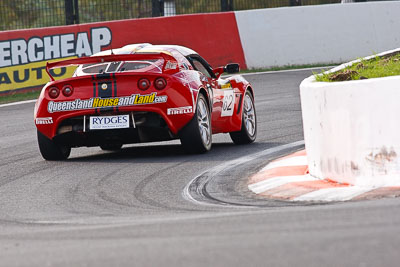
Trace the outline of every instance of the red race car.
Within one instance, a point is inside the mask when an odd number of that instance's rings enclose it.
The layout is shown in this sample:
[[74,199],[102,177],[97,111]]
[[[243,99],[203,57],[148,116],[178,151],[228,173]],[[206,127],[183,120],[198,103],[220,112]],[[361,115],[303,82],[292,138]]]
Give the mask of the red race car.
[[[210,150],[212,143],[212,134],[229,133],[235,144],[251,143],[256,139],[257,125],[253,88],[243,77],[238,75],[224,79],[220,77],[224,72],[232,74],[239,71],[239,64],[230,64],[214,69],[198,54],[189,48],[173,45],[133,44],[121,48],[101,52],[90,57],[79,58],[52,63],[47,63],[46,69],[51,81],[45,85],[35,105],[34,118],[37,129],[38,144],[43,158],[47,160],[62,160],[68,158],[72,147],[91,146],[99,146],[104,150],[118,150],[125,144],[180,139],[184,149],[190,153],[202,153]],[[77,65],[73,77],[55,81],[51,74],[51,69]]]

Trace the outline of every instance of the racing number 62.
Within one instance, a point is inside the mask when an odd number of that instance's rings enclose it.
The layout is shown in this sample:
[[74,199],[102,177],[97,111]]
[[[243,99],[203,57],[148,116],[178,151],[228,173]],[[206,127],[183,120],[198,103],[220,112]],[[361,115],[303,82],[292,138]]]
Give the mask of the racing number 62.
[[225,90],[224,93],[222,109],[221,115],[222,117],[227,116],[231,116],[233,115],[234,107],[234,94],[233,90]]
[[223,110],[226,111],[230,111],[232,108],[233,99],[233,95],[229,95],[226,100],[226,101],[223,102]]

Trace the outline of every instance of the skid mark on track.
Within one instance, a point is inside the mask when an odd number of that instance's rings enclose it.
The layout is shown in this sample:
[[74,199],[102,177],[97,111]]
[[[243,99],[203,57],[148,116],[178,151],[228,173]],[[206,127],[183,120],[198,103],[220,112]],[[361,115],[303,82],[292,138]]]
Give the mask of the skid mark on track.
[[231,169],[237,168],[241,165],[252,161],[259,158],[266,158],[277,153],[281,153],[286,150],[295,150],[304,146],[304,140],[271,148],[252,154],[232,160],[223,163],[205,171],[194,178],[186,185],[182,193],[185,199],[199,205],[234,207],[257,207],[259,206],[264,207],[269,205],[267,204],[259,204],[243,203],[236,201],[226,201],[214,196],[207,190],[209,183],[215,179],[218,179],[218,176]]
[[135,187],[134,191],[134,195],[137,200],[142,203],[152,207],[165,209],[169,210],[174,209],[176,209],[176,207],[171,207],[160,202],[155,200],[147,195],[145,192],[146,187],[148,187],[150,183],[155,183],[157,179],[160,179],[161,174],[168,171],[180,166],[187,162],[188,161],[182,161],[159,170],[150,175],[146,177]]

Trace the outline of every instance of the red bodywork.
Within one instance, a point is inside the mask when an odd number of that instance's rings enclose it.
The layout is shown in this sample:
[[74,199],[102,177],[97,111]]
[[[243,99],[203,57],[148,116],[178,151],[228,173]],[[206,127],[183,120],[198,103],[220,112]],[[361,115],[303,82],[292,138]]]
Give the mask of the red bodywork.
[[[154,141],[173,139],[177,138],[180,130],[193,118],[199,92],[204,94],[208,100],[212,113],[212,134],[237,131],[241,129],[242,121],[242,102],[245,91],[249,89],[253,93],[249,83],[240,76],[235,76],[225,79],[219,78],[224,68],[214,69],[212,78],[197,70],[188,57],[200,57],[189,49],[177,46],[149,46],[157,48],[157,52],[146,52],[138,53],[137,49],[127,53],[125,49],[123,54],[100,55],[57,62],[47,64],[47,68],[51,81],[44,86],[36,103],[34,115],[37,130],[50,139],[60,138],[61,142],[73,142],[71,146],[89,146],[98,145],[100,141],[91,141],[87,121],[90,116],[102,116],[122,114],[129,114],[135,121],[136,125],[130,125],[139,131],[136,139],[126,139],[123,143]],[[130,71],[80,75],[76,73],[73,77],[56,81],[51,77],[49,69],[77,65],[81,68],[90,64],[135,62],[139,61],[156,62],[162,62],[162,69],[157,72],[153,71]],[[151,128],[154,119],[155,127],[163,127],[164,121],[168,137],[153,138],[152,134],[157,135],[158,128]],[[154,81],[162,76],[168,84],[161,91],[155,88]],[[138,89],[138,81],[144,78],[149,80],[151,86],[146,90]],[[53,99],[49,95],[49,90],[55,87],[60,90],[59,96]],[[73,91],[70,96],[65,96],[61,91],[66,86],[72,87]],[[96,130],[104,133],[110,130]],[[225,112],[230,107],[233,111]],[[156,117],[161,121],[159,126]],[[140,125],[144,119],[146,122]],[[69,136],[73,131],[73,137]]]

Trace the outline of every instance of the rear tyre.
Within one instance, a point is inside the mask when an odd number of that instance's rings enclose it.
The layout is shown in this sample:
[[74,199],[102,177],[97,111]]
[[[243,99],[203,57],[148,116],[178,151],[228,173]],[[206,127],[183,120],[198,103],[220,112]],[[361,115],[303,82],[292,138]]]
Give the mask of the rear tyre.
[[182,145],[184,149],[187,153],[195,154],[207,152],[211,149],[212,143],[211,120],[210,111],[205,97],[199,93],[196,110],[192,120],[180,131],[179,135]]
[[67,146],[58,144],[41,133],[41,132],[37,131],[37,138],[40,151],[43,158],[50,161],[64,160],[68,158],[70,154],[71,150],[71,148]]
[[235,144],[248,144],[254,142],[256,138],[257,132],[257,125],[256,112],[253,98],[250,92],[246,90],[245,96],[243,102],[242,123],[241,130],[236,132],[230,132],[230,136],[232,140]]
[[122,146],[122,144],[103,144],[99,146],[101,147],[100,148],[104,151],[117,151],[121,150]]

